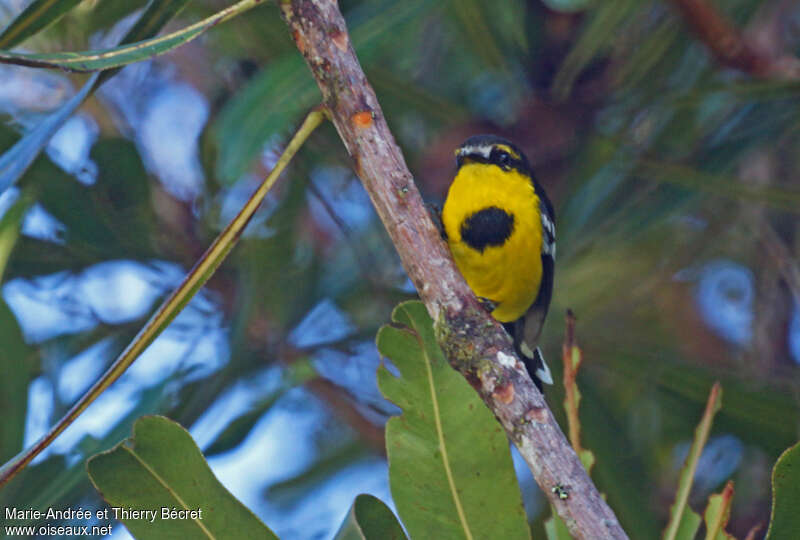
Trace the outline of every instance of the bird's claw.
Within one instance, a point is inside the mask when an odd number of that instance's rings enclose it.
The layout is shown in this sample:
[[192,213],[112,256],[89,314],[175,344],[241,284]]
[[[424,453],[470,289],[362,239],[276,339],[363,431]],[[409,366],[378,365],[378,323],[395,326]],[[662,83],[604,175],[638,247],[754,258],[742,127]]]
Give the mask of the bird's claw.
[[496,309],[497,305],[495,302],[487,298],[483,297],[477,297],[479,302],[487,311],[491,313],[492,312]]

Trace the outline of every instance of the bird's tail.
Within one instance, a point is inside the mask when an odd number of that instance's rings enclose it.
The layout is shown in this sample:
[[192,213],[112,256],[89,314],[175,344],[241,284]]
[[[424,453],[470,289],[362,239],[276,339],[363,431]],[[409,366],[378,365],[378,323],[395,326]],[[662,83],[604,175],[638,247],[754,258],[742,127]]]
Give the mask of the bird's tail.
[[540,349],[538,346],[532,351],[523,341],[520,348],[521,357],[529,374],[536,384],[540,391],[542,390],[542,383],[552,385],[553,381],[552,375],[548,365],[544,359]]
[[513,336],[515,351],[524,364],[530,376],[533,380],[539,390],[543,390],[543,384],[553,385],[553,380],[551,372],[543,357],[540,348],[537,346],[532,349],[524,339],[524,319],[519,320],[511,323],[503,323],[503,325],[509,333]]

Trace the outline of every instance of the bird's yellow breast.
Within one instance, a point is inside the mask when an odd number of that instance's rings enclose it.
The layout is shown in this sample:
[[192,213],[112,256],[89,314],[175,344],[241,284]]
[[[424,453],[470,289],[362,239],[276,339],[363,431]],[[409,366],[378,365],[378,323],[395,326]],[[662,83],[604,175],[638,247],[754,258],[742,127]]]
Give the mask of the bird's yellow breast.
[[[530,178],[513,169],[505,171],[495,165],[480,163],[466,163],[459,170],[449,190],[442,213],[442,219],[451,251],[457,266],[474,293],[495,303],[496,307],[491,315],[500,322],[511,322],[521,317],[535,300],[539,290],[542,274],[541,252],[542,236],[539,200]],[[462,226],[466,220],[480,211],[492,207],[499,208],[514,217],[511,233],[501,246],[488,245],[481,251],[467,244],[462,237]]]

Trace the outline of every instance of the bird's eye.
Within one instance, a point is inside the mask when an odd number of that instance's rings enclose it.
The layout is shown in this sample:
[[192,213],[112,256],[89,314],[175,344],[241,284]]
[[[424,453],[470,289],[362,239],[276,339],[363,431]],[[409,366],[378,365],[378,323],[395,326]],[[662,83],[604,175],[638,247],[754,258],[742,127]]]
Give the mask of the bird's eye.
[[509,167],[511,163],[512,159],[509,153],[505,151],[497,149],[493,151],[494,155],[494,161],[499,165],[505,169]]

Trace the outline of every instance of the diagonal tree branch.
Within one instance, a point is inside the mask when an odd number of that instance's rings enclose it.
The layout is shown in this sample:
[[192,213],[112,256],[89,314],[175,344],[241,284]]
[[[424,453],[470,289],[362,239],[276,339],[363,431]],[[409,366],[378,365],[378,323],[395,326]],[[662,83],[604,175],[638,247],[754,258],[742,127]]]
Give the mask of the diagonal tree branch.
[[[576,538],[622,539],[627,537],[610,508],[600,496],[556,422],[543,398],[514,354],[510,339],[499,324],[482,309],[453,264],[448,252],[428,214],[410,173],[387,125],[373,90],[366,79],[352,48],[344,21],[335,0],[281,0],[280,7],[298,48],[306,60],[320,88],[331,118],[354,162],[356,172],[361,179],[400,256],[406,270],[436,324],[438,340],[451,363],[469,380],[499,420],[527,462],[541,488]],[[568,496],[564,499],[552,491],[555,486],[563,487]]]
[[777,57],[761,50],[748,40],[733,23],[706,0],[670,0],[680,13],[686,23],[700,40],[705,44],[719,63],[744,72],[756,77],[784,79],[797,79],[800,75],[800,66],[796,58],[786,55]]

